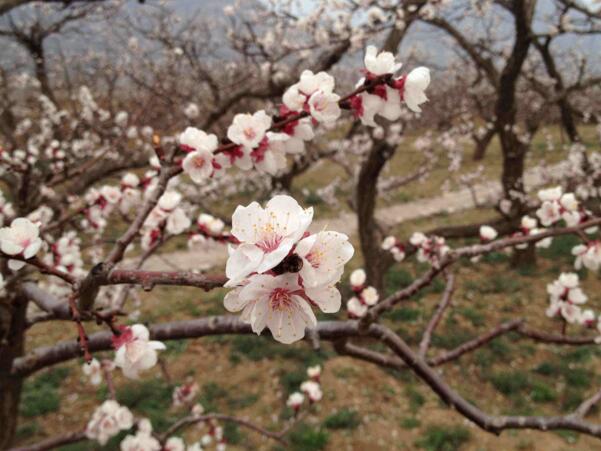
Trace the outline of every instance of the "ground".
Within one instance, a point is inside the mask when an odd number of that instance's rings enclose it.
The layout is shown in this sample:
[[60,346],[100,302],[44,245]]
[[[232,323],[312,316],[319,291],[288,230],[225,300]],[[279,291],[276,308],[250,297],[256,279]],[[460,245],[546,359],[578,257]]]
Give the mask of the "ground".
[[[214,337],[170,343],[162,356],[168,373],[156,367],[138,381],[126,380],[116,371],[117,399],[139,415],[149,417],[160,431],[186,413],[170,406],[173,387],[191,376],[201,387],[199,400],[208,411],[233,414],[277,431],[292,415],[285,407],[286,396],[304,380],[307,366],[321,363],[324,400],[312,408],[290,434],[291,449],[300,450],[478,450],[601,450],[601,443],[596,439],[570,432],[505,431],[498,437],[482,431],[440,402],[431,391],[408,371],[396,372],[335,354],[329,343],[322,343],[321,352],[314,352],[305,342],[286,347],[267,337],[243,336],[235,337]],[[540,345],[509,333],[477,351],[439,368],[451,386],[484,410],[496,414],[565,414],[601,387],[601,347],[567,347]],[[476,265],[467,261],[456,267],[457,286],[452,305],[434,334],[430,356],[450,349],[508,319],[523,317],[531,327],[559,331],[561,325],[545,316],[548,299],[545,288],[562,271],[573,270],[569,251],[576,241],[572,236],[555,240],[551,249],[539,251],[538,267],[510,270],[507,254],[492,254]],[[82,374],[80,360],[42,371],[29,379],[24,391],[17,443],[31,443],[56,434],[83,428],[94,407],[106,398],[106,389],[91,386]],[[207,293],[192,288],[158,288],[142,295],[141,322],[163,321],[226,313],[222,304],[223,290]],[[441,296],[444,284],[440,281],[385,316],[385,322],[413,346],[418,344],[424,327]],[[405,222],[394,229],[404,239],[413,231],[441,225],[460,224],[492,216],[491,209],[470,209],[454,214],[447,213]],[[27,349],[65,339],[74,339],[75,331],[71,324],[42,323],[33,327],[28,336]],[[232,450],[276,450],[279,445],[248,430],[230,425],[225,431]],[[426,268],[412,261],[394,266],[386,276],[388,293],[406,285]],[[582,271],[583,287],[589,297],[589,307],[601,311],[601,284],[597,275]],[[336,168],[322,167],[304,176],[309,187],[312,176],[317,180]],[[359,255],[348,267],[341,287],[348,296],[348,273],[361,264]],[[188,444],[202,436],[202,430],[191,428],[184,434]],[[71,450],[99,449],[88,442],[63,448]],[[601,422],[600,409],[594,409],[586,419]],[[498,171],[498,155],[491,154],[491,171]],[[421,188],[435,196],[434,182],[429,182]],[[417,199],[412,187],[405,195],[405,201]],[[583,331],[572,325],[567,333],[579,334]],[[320,318],[346,317],[344,312]],[[116,440],[105,449],[117,449]],[[547,160],[557,162],[555,153]]]

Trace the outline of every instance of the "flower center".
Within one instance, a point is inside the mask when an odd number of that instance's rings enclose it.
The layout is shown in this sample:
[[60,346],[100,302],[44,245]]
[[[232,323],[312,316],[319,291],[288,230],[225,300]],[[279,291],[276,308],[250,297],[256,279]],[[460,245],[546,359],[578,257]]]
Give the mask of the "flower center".
[[274,234],[269,234],[261,241],[255,244],[260,248],[266,253],[269,253],[277,249],[282,240],[282,237]]
[[292,303],[290,293],[288,290],[281,288],[277,288],[272,291],[270,298],[270,302],[272,310],[284,310],[289,308]]
[[202,156],[198,156],[193,159],[193,164],[196,169],[201,169],[205,164],[205,160]]
[[253,139],[256,137],[256,133],[254,129],[249,127],[249,128],[244,129],[243,134],[244,132],[244,136],[248,139]]

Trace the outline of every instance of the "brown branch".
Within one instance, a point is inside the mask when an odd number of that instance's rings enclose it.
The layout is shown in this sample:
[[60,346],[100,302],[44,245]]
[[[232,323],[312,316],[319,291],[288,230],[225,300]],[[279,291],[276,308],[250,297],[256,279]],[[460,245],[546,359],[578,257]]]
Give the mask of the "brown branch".
[[506,429],[534,429],[543,431],[561,429],[567,429],[585,433],[596,437],[601,438],[601,426],[584,421],[573,415],[544,417],[545,416],[496,416],[488,414],[466,400],[444,382],[438,374],[417,355],[410,348],[400,337],[384,326],[377,324],[372,324],[369,329],[370,335],[384,343],[396,354],[446,403],[482,429],[495,434],[499,434]]
[[176,272],[164,271],[151,271],[120,269],[114,269],[109,274],[105,281],[101,285],[126,284],[132,284],[141,285],[144,290],[150,290],[156,285],[166,285],[189,286],[201,288],[207,291],[216,288],[222,287],[227,280],[224,276],[210,275],[199,274],[187,271]]
[[419,347],[419,354],[421,358],[425,358],[428,350],[433,332],[442,318],[444,313],[451,303],[452,297],[455,287],[455,279],[453,274],[449,273],[447,277],[447,283],[442,297],[433,316],[427,326],[423,334]]
[[466,353],[474,350],[488,343],[499,336],[511,331],[519,328],[523,321],[522,319],[517,319],[501,324],[490,331],[480,336],[466,342],[452,350],[443,353],[435,358],[431,359],[428,363],[433,366],[439,365],[455,359]]
[[[170,322],[149,326],[151,339],[161,341],[187,339],[213,335],[244,334],[253,334],[250,325],[243,322],[236,316],[214,316],[196,319]],[[14,360],[11,373],[15,375],[25,376],[45,367],[57,364],[78,357],[81,351],[77,341],[72,340],[60,342],[54,345],[37,348],[28,354]],[[321,340],[333,340],[343,337],[360,335],[357,321],[323,321],[318,323],[316,331]],[[112,334],[108,330],[91,334],[88,338],[88,346],[90,353],[112,349]]]
[[197,416],[192,415],[178,420],[174,425],[167,429],[160,439],[160,442],[164,444],[169,437],[183,428],[202,422],[213,420],[232,422],[252,430],[264,436],[275,440],[284,446],[288,446],[287,442],[283,437],[284,433],[278,432],[270,431],[247,420],[223,414],[213,413]]
[[576,409],[573,414],[576,418],[584,418],[590,411],[595,405],[601,401],[601,388],[592,396],[583,401]]
[[27,259],[21,256],[16,256],[8,255],[0,251],[0,257],[13,260],[21,261],[33,266],[38,269],[41,274],[50,275],[57,277],[72,285],[76,283],[77,279],[70,274],[60,270],[52,266],[47,264],[37,257],[34,257]]
[[9,449],[9,451],[42,451],[54,449],[62,446],[87,440],[85,433],[85,431],[78,431],[50,438],[37,443],[36,444],[21,446]]
[[436,266],[433,266],[407,287],[393,294],[374,306],[368,310],[367,314],[361,319],[361,325],[364,329],[384,312],[391,309],[399,302],[412,296],[431,283],[433,279],[445,269],[458,261],[462,258],[469,258],[501,250],[508,247],[513,247],[519,244],[526,244],[535,243],[546,238],[570,234],[574,234],[578,235],[579,231],[592,227],[601,225],[601,218],[595,218],[572,227],[563,227],[551,229],[541,233],[522,236],[512,237],[496,240],[486,244],[479,244],[467,246],[451,250],[442,257]]

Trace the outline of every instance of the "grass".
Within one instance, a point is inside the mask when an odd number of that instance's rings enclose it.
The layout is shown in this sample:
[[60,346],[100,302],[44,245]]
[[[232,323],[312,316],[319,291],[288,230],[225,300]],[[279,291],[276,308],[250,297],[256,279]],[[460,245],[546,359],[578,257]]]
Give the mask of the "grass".
[[45,372],[33,378],[25,383],[20,406],[20,414],[25,417],[34,417],[57,411],[60,407],[61,396],[59,391],[62,381],[66,378],[70,371],[68,368],[60,367]]
[[325,449],[329,439],[329,435],[328,432],[320,428],[312,427],[304,423],[300,423],[290,434],[290,442],[293,450],[298,451],[317,451]]
[[117,388],[116,398],[119,403],[128,407],[133,411],[150,419],[154,430],[161,431],[165,429],[175,421],[172,415],[164,415],[171,405],[172,401],[172,394],[174,386],[160,379],[150,379],[146,380],[126,383]]
[[463,445],[467,444],[470,440],[471,434],[465,427],[457,426],[435,425],[428,427],[423,435],[415,444],[419,447],[428,451],[459,451]]
[[350,409],[345,408],[341,410],[328,416],[325,420],[323,424],[326,428],[331,429],[354,429],[358,427],[360,423],[360,418],[358,412]]

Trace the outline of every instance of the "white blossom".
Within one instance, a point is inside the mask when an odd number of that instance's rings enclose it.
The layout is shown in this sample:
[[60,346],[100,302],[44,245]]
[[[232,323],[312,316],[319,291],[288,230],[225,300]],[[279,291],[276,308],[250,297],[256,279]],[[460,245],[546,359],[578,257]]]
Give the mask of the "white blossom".
[[116,350],[115,361],[115,365],[121,368],[125,376],[131,378],[137,378],[140,372],[148,369],[154,366],[158,361],[157,351],[166,349],[165,345],[158,341],[149,341],[149,330],[143,325],[136,324],[130,327],[125,327],[122,331],[120,335],[113,338],[113,343]]

